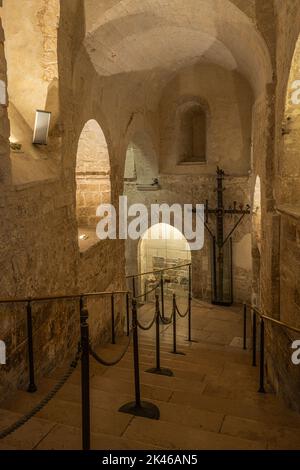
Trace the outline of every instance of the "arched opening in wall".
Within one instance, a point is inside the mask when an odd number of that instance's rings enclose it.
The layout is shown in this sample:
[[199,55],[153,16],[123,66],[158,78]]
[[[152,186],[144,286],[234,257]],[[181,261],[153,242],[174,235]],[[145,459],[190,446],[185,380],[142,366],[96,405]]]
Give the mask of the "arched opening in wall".
[[97,209],[100,204],[111,203],[110,160],[106,138],[98,122],[92,119],[86,123],[81,133],[78,143],[76,166],[76,210],[77,216],[79,244],[80,250],[85,250],[99,241],[96,234],[96,227],[99,219],[96,215]]
[[278,198],[278,203],[297,206],[300,211],[300,162],[299,153],[300,131],[300,37],[298,37],[291,65],[290,73],[287,88],[284,116],[282,126],[282,150],[279,157],[279,164],[280,184]]
[[255,306],[260,306],[260,278],[261,256],[261,181],[259,175],[257,175],[255,183],[253,198],[252,228],[252,260],[253,268],[252,291],[252,301]]
[[[151,198],[151,196],[158,197],[157,193],[153,193],[153,191],[159,191],[160,188],[158,180],[158,156],[153,142],[148,132],[141,130],[137,130],[133,135],[127,148],[126,155],[124,177],[124,193],[128,198],[128,205],[136,203],[142,203],[148,206]],[[125,242],[126,274],[130,275],[138,273],[138,261],[137,252],[138,242],[128,238]]]
[[157,154],[152,141],[147,132],[141,131],[137,131],[132,138],[128,146],[126,154],[124,178],[125,186],[129,183],[134,183],[139,190],[149,190],[157,188],[158,169]]
[[179,116],[179,125],[178,148],[179,162],[184,164],[191,163],[205,163],[206,161],[207,119],[206,112],[200,104],[196,103],[187,103],[180,109]]
[[[16,14],[20,8],[19,0],[3,1],[3,26],[5,34],[5,55],[7,63],[8,97],[8,115],[10,123],[10,153],[13,183],[17,185],[43,180],[54,179],[59,176],[60,150],[59,99],[58,64],[57,46],[60,11],[60,0],[37,0],[33,2],[22,2],[22,14]],[[43,113],[36,111],[48,111]]]
[[[145,273],[183,265],[191,262],[191,252],[189,244],[185,237],[179,230],[168,224],[164,223],[160,223],[152,226],[145,232],[140,240],[138,247],[138,260],[140,273]],[[165,287],[165,294],[176,292],[177,296],[186,292],[188,285],[188,266],[170,270],[164,273]],[[146,292],[155,286],[160,279],[160,275],[155,275],[151,274],[140,277],[140,292]]]

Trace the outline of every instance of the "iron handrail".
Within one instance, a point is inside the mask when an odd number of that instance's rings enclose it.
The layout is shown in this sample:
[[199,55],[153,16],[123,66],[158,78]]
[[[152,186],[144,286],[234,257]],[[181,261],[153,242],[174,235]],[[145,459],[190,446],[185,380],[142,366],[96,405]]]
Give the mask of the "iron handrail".
[[75,299],[84,297],[101,296],[110,296],[116,294],[116,295],[120,294],[129,294],[129,291],[125,291],[119,290],[121,291],[114,291],[110,292],[106,291],[100,292],[91,292],[74,294],[62,295],[49,296],[35,297],[28,297],[12,299],[7,298],[1,299],[0,297],[0,304],[11,303],[16,303],[39,302],[51,300]]
[[182,267],[191,266],[191,263],[187,263],[185,264],[179,265],[167,268],[164,268],[159,270],[155,270],[147,272],[132,275],[128,275],[127,274],[126,279],[130,279],[144,276],[145,275],[153,274],[157,274],[170,270],[177,269]]
[[256,307],[246,303],[243,305],[245,305],[257,314],[263,319],[271,322],[279,326],[283,327],[292,331],[300,334],[300,329],[292,326],[286,323],[279,320],[277,320],[263,313]]

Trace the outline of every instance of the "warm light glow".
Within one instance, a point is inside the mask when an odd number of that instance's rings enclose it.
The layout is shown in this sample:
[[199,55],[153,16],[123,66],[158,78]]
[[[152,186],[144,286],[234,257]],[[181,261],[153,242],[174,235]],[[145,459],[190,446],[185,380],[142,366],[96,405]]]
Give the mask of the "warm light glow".
[[18,143],[18,140],[12,133],[9,138],[10,143]]
[[151,227],[143,234],[142,239],[143,240],[186,240],[185,238],[179,230],[168,224],[164,223],[160,223]]

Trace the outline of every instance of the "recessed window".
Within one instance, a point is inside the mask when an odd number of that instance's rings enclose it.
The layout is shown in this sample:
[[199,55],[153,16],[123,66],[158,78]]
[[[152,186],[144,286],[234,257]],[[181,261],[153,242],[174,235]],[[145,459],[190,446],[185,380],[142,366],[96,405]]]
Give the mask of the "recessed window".
[[180,163],[201,163],[206,161],[206,136],[207,132],[206,113],[200,105],[195,105],[182,112],[180,117],[179,140],[179,156]]
[[108,148],[105,136],[97,121],[92,119],[86,123],[81,133],[78,143],[76,170],[76,198],[79,248],[83,251],[99,241],[96,235],[96,228],[99,218],[96,214],[98,205],[112,202],[111,200],[110,162]]

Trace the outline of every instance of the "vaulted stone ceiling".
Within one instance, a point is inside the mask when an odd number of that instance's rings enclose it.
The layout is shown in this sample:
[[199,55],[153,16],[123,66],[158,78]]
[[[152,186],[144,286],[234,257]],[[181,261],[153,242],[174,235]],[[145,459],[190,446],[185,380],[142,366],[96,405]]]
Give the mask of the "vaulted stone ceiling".
[[[127,78],[126,86],[136,86],[137,81],[133,77],[134,73],[139,75],[141,81],[157,94],[162,88],[180,69],[196,63],[207,62],[217,64],[229,70],[236,70],[247,78],[257,96],[263,92],[266,84],[272,80],[272,69],[266,44],[257,30],[253,21],[232,2],[228,0],[104,0],[85,0],[86,33],[84,46],[99,76],[110,77]],[[253,5],[252,1],[247,3]]]

